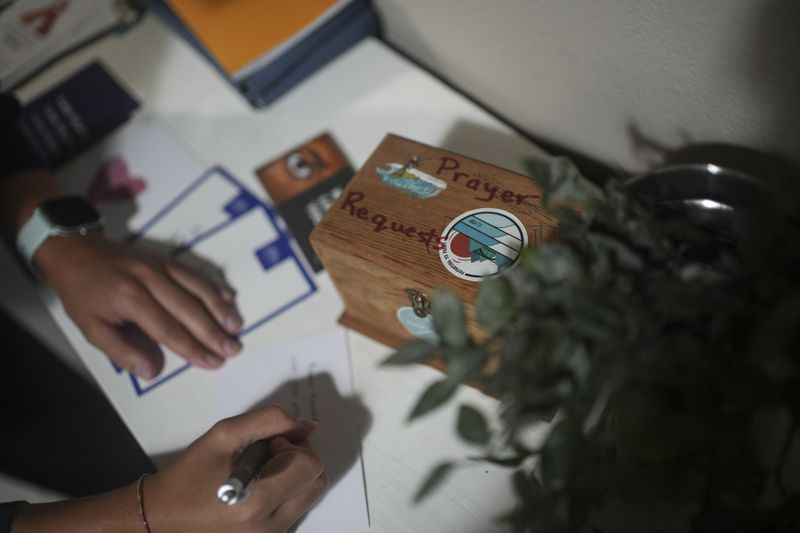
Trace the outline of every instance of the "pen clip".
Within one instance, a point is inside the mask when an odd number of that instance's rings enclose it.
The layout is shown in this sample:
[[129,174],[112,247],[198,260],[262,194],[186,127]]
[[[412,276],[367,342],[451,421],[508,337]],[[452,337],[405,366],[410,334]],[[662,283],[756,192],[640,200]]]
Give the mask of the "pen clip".
[[229,478],[226,482],[221,485],[217,491],[217,495],[220,501],[227,505],[232,505],[240,501],[242,496],[243,487],[240,481],[234,478]]
[[260,478],[262,468],[269,456],[269,439],[263,439],[251,443],[238,459],[231,475],[218,489],[217,493],[218,499],[227,505],[231,505],[244,501],[249,495],[250,491],[245,490]]
[[241,481],[235,478],[230,478],[222,485],[218,489],[217,495],[220,500],[227,505],[232,505],[243,502],[251,495],[253,491],[250,487],[252,487],[254,482],[260,478],[260,471],[246,487],[242,485]]

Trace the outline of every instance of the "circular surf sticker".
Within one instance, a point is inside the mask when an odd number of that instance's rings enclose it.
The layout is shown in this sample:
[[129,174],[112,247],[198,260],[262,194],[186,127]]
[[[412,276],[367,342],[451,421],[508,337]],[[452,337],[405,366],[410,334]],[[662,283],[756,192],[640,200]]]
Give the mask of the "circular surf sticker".
[[462,279],[477,281],[511,267],[517,261],[521,249],[527,246],[527,233],[521,221],[509,212],[492,208],[483,208],[465,212],[451,221],[445,229],[441,243],[440,256],[442,262],[451,273]]

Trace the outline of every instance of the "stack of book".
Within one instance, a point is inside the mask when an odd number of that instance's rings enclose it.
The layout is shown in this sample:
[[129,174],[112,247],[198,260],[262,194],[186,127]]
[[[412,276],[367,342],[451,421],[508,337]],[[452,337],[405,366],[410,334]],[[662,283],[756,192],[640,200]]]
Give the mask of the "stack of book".
[[247,99],[254,107],[262,107],[271,103],[315,71],[364,38],[378,33],[378,20],[368,0],[296,0],[289,2],[282,0],[229,0],[222,2],[199,2],[195,0],[149,0],[150,8],[212,63]]

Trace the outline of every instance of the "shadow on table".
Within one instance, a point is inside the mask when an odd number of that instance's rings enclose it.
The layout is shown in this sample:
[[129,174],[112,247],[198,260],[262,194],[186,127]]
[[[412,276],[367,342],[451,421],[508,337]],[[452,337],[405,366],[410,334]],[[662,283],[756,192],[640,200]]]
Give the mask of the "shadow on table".
[[[251,409],[272,405],[278,405],[297,416],[318,421],[319,425],[312,437],[314,447],[324,464],[332,488],[354,464],[360,460],[361,442],[371,426],[372,417],[370,412],[357,396],[342,396],[330,373],[312,373],[307,376],[286,382],[262,400],[253,405]],[[302,518],[294,527],[302,523]]]
[[[322,460],[332,488],[338,483],[349,469],[361,459],[361,441],[369,430],[372,422],[372,415],[357,396],[343,396],[337,388],[332,376],[327,373],[312,373],[303,377],[285,382],[263,399],[252,405],[247,411],[271,405],[278,405],[293,414],[303,418],[317,420],[320,424],[312,436],[313,445]],[[168,464],[180,455],[183,450],[177,450],[154,457],[155,464]],[[303,516],[289,531],[294,531],[304,521]]]

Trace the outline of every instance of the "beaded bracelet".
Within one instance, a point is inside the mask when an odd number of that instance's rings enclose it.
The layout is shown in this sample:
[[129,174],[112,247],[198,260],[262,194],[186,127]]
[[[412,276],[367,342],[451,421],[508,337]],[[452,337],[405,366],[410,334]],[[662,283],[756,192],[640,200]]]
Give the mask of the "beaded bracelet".
[[152,533],[145,513],[143,491],[143,483],[145,478],[150,474],[144,472],[139,478],[137,484],[137,495],[139,507],[139,512],[140,518],[144,526],[146,533]]

